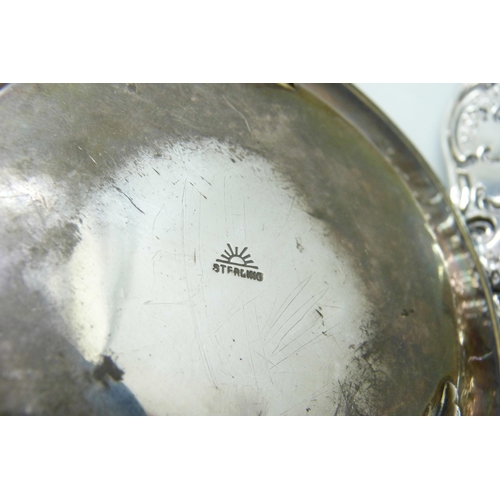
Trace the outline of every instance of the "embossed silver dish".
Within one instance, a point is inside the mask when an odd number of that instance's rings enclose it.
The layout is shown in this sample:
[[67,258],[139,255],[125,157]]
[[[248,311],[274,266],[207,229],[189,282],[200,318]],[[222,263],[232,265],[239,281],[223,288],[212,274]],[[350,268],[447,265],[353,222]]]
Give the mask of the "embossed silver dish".
[[494,414],[499,412],[498,324],[490,289],[467,233],[435,177],[397,129],[356,88],[340,85],[11,85],[0,93],[0,294],[0,411],[4,414],[324,415],[445,414]]

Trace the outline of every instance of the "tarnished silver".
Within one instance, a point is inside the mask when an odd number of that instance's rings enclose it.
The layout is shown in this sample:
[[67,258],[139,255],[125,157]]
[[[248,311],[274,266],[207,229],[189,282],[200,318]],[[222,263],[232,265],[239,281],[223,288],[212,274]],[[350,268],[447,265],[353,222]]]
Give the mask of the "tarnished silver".
[[466,84],[452,107],[444,135],[444,150],[447,161],[450,184],[450,195],[452,200],[463,215],[484,268],[489,278],[497,308],[500,315],[500,302],[499,298],[500,286],[500,84]]
[[500,412],[498,348],[498,322],[486,280],[465,227],[435,177],[399,131],[355,88],[342,85],[12,85],[0,92],[0,412],[6,414],[333,415],[421,415],[492,414]]

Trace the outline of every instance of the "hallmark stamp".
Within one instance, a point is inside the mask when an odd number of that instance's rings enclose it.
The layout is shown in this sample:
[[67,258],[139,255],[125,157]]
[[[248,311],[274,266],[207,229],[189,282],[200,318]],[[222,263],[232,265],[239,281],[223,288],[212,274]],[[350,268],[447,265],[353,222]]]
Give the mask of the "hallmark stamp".
[[238,251],[238,247],[232,248],[229,242],[220,259],[217,259],[213,265],[213,270],[217,273],[226,274],[259,281],[263,281],[264,277],[263,273],[257,270],[259,269],[251,258],[251,254],[246,254],[248,247],[243,248],[239,253]]

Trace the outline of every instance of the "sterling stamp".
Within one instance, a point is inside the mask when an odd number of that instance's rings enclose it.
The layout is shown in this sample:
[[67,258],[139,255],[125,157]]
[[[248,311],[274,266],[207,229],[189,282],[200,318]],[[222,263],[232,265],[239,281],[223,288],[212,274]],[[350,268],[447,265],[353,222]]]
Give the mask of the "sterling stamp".
[[243,278],[260,281],[263,281],[264,277],[263,273],[256,271],[259,269],[251,258],[250,253],[246,254],[248,247],[244,247],[240,252],[238,247],[233,248],[228,242],[227,247],[221,255],[221,259],[216,259],[216,261],[213,265],[213,269],[216,273],[229,274]]

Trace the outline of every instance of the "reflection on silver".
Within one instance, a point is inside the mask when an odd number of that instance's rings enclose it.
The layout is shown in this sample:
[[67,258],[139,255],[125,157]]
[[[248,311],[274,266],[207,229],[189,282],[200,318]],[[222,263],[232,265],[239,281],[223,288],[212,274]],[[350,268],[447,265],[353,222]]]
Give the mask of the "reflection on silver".
[[[71,340],[88,360],[97,363],[102,354],[116,357],[125,373],[127,384],[149,414],[216,414],[249,413],[249,399],[267,414],[284,414],[316,391],[325,371],[335,380],[342,380],[356,352],[347,346],[365,341],[360,325],[363,318],[372,307],[363,292],[363,283],[341,248],[331,250],[325,223],[306,214],[300,194],[264,159],[239,148],[214,141],[179,142],[142,151],[140,155],[130,158],[111,186],[97,191],[79,212],[81,240],[65,270],[26,276],[34,290],[42,287],[41,279],[71,326]],[[172,399],[164,397],[165,385],[150,383],[158,372],[164,380],[175,380],[175,390],[184,395],[172,409]],[[332,400],[317,396],[314,408],[318,413],[328,413]],[[309,377],[294,376],[299,366],[308,366]],[[148,363],[137,363],[138,355]],[[181,376],[188,366],[189,376]],[[293,382],[293,396],[288,394]]]
[[423,415],[430,416],[460,416],[461,414],[458,404],[458,393],[457,389],[453,383],[449,381],[447,381],[443,384],[439,386],[433,399],[426,409]]
[[451,189],[451,198],[464,216],[469,230],[484,267],[488,275],[497,303],[500,290],[500,133],[500,84],[471,84],[464,87],[453,107],[444,136],[444,149],[447,160]]
[[492,304],[468,237],[447,198],[399,132],[352,87],[320,85],[129,85],[14,85],[0,93],[0,219],[0,412],[18,414],[324,415],[423,414],[436,390],[438,414],[454,399],[451,388],[455,386],[462,414],[496,413],[499,408],[497,351],[493,342],[499,326],[491,317]]

